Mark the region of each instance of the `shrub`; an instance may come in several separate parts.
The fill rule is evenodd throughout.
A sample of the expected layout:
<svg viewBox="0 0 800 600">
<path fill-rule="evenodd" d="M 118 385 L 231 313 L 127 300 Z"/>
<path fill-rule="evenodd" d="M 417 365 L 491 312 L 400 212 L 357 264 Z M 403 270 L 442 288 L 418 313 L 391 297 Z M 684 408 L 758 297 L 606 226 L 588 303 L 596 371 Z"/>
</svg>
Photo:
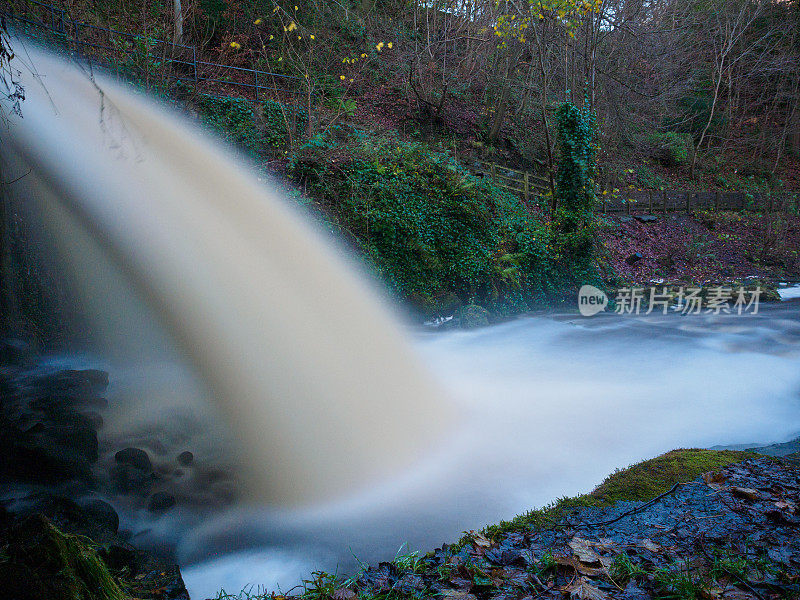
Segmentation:
<svg viewBox="0 0 800 600">
<path fill-rule="evenodd" d="M 299 149 L 290 166 L 291 172 L 303 182 L 340 227 L 350 233 L 392 291 L 427 314 L 462 304 L 480 304 L 502 313 L 521 310 L 556 287 L 546 259 L 550 234 L 543 222 L 525 209 L 518 198 L 467 172 L 444 154 L 433 152 L 423 144 L 400 142 L 390 138 L 371 139 L 357 132 L 343 135 L 339 129 L 329 135 L 315 137 Z"/>
<path fill-rule="evenodd" d="M 249 102 L 243 99 L 235 98 L 222 98 L 204 94 L 199 97 L 199 109 L 202 122 L 220 134 L 230 142 L 251 154 L 258 154 L 264 150 L 264 139 L 255 122 L 255 115 Z"/>
<path fill-rule="evenodd" d="M 653 157 L 666 167 L 675 167 L 683 165 L 687 163 L 690 157 L 691 139 L 689 133 L 680 133 L 673 131 L 669 131 L 664 133 L 654 133 L 648 136 L 648 141 L 653 147 Z"/>
</svg>

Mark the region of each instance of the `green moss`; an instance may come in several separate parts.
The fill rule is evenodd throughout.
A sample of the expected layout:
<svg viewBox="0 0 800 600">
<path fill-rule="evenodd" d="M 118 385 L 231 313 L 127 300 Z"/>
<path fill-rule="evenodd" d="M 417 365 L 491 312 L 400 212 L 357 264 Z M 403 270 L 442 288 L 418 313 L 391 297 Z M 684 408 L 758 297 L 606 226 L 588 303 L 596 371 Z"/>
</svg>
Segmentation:
<svg viewBox="0 0 800 600">
<path fill-rule="evenodd" d="M 5 580 L 12 581 L 8 576 L 13 574 L 14 585 L 22 586 L 28 592 L 32 591 L 50 600 L 122 600 L 128 598 L 99 556 L 93 543 L 86 538 L 63 533 L 44 517 L 38 516 L 27 519 L 13 529 L 4 553 L 0 557 L 0 570 L 5 576 Z M 16 590 L 10 590 L 13 597 Z"/>
<path fill-rule="evenodd" d="M 563 498 L 543 508 L 527 512 L 512 519 L 486 528 L 483 533 L 490 538 L 511 531 L 556 527 L 564 516 L 579 508 L 609 506 L 620 501 L 647 501 L 669 490 L 674 484 L 692 481 L 700 475 L 755 456 L 749 452 L 704 450 L 700 449 L 678 449 L 617 471 L 609 476 L 590 494 L 569 498 Z M 467 537 L 458 542 L 463 544 Z"/>
</svg>

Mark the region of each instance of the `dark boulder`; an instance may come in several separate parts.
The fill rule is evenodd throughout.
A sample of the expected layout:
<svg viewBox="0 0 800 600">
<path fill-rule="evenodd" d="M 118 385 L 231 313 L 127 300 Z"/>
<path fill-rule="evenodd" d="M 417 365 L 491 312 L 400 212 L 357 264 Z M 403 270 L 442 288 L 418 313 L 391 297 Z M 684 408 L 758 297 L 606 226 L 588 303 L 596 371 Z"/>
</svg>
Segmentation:
<svg viewBox="0 0 800 600">
<path fill-rule="evenodd" d="M 45 414 L 39 421 L 22 431 L 12 427 L 7 432 L 8 455 L 3 470 L 13 479 L 51 483 L 71 479 L 89 479 L 91 475 L 91 465 L 98 459 L 98 442 L 96 432 L 90 419 L 74 411 L 64 410 Z"/>
<path fill-rule="evenodd" d="M 166 492 L 161 491 L 153 494 L 148 500 L 147 507 L 149 511 L 158 513 L 166 511 L 175 506 L 176 500 L 174 496 Z"/>
<path fill-rule="evenodd" d="M 98 525 L 106 528 L 114 533 L 118 533 L 119 523 L 119 517 L 115 509 L 111 505 L 104 501 L 97 499 L 93 499 L 86 502 L 82 505 L 83 510 L 86 516 Z"/>
<path fill-rule="evenodd" d="M 489 311 L 481 306 L 472 304 L 474 305 L 467 305 L 459 309 L 457 314 L 460 324 L 464 328 L 475 328 L 489 325 Z"/>
<path fill-rule="evenodd" d="M 658 218 L 654 215 L 635 215 L 635 217 L 634 218 L 643 223 L 655 222 Z"/>
<path fill-rule="evenodd" d="M 184 451 L 179 454 L 177 458 L 178 463 L 183 466 L 189 466 L 193 463 L 194 459 L 193 453 L 189 451 Z"/>
<path fill-rule="evenodd" d="M 152 464 L 148 455 L 145 451 L 138 448 L 129 447 L 118 451 L 115 455 L 115 462 L 122 465 L 128 465 L 148 474 L 152 472 Z"/>
</svg>

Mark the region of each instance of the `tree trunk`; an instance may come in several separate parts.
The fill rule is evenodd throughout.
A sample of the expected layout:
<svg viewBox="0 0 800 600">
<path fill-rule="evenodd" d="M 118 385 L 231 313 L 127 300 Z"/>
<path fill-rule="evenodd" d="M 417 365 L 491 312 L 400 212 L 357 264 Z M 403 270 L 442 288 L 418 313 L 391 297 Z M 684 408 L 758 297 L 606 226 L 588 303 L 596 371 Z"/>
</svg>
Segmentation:
<svg viewBox="0 0 800 600">
<path fill-rule="evenodd" d="M 183 17 L 181 4 L 181 0 L 174 0 L 174 34 L 173 43 L 177 45 L 183 45 Z"/>
</svg>

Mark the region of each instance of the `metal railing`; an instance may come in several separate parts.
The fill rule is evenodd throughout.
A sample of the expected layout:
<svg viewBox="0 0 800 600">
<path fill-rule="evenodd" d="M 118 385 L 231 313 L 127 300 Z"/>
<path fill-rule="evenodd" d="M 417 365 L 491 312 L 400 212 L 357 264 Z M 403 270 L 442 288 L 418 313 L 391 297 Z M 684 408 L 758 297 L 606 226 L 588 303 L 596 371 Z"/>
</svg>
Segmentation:
<svg viewBox="0 0 800 600">
<path fill-rule="evenodd" d="M 273 95 L 294 95 L 300 93 L 301 78 L 277 73 L 199 60 L 196 46 L 184 45 L 103 27 L 72 19 L 65 9 L 33 0 L 12 0 L 0 10 L 0 14 L 19 30 L 54 45 L 60 46 L 84 60 L 95 62 L 118 72 L 129 71 L 144 78 L 146 85 L 169 79 L 193 84 L 198 90 L 208 91 L 218 96 L 233 96 L 249 98 L 258 102 Z M 241 93 L 229 93 L 235 89 Z"/>
</svg>

